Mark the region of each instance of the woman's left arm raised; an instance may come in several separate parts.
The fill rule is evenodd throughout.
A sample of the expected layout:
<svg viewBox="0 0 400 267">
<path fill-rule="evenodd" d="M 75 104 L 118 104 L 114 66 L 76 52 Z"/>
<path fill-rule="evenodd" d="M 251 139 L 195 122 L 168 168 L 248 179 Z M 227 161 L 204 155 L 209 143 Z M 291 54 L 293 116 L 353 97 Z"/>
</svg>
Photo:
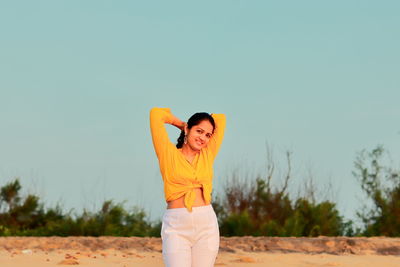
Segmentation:
<svg viewBox="0 0 400 267">
<path fill-rule="evenodd" d="M 215 128 L 211 138 L 207 146 L 207 148 L 212 154 L 214 158 L 215 158 L 218 153 L 220 147 L 222 143 L 224 136 L 226 124 L 226 118 L 225 114 L 211 114 L 214 120 L 215 124 Z"/>
</svg>

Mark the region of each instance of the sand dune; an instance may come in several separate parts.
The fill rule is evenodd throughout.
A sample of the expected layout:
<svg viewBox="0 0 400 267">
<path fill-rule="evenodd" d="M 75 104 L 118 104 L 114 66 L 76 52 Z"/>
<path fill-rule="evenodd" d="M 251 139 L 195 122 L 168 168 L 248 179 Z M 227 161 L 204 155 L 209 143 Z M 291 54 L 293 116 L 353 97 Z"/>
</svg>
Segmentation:
<svg viewBox="0 0 400 267">
<path fill-rule="evenodd" d="M 255 237 L 221 237 L 220 251 L 215 266 L 252 266 L 256 267 L 267 266 L 277 267 L 282 266 L 354 266 L 358 267 L 381 266 L 389 267 L 400 266 L 400 238 L 358 238 L 336 237 L 301 238 Z M 18 267 L 27 266 L 32 267 L 73 265 L 86 266 L 112 266 L 127 267 L 140 266 L 159 267 L 163 266 L 161 252 L 161 242 L 160 238 L 118 237 L 1 237 L 0 242 L 0 267 L 14 266 Z"/>
</svg>

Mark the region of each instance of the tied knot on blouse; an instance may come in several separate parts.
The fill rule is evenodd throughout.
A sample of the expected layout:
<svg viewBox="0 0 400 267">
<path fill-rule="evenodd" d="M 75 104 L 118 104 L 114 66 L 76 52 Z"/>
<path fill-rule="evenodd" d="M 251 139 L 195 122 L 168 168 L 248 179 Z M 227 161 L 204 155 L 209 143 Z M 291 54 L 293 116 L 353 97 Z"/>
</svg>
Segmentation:
<svg viewBox="0 0 400 267">
<path fill-rule="evenodd" d="M 191 203 L 194 203 L 195 199 L 195 195 L 196 197 L 194 190 L 196 188 L 202 188 L 204 187 L 203 184 L 197 181 L 196 181 L 189 183 L 189 184 L 185 191 L 185 195 L 184 202 L 186 207 L 191 211 Z"/>
</svg>

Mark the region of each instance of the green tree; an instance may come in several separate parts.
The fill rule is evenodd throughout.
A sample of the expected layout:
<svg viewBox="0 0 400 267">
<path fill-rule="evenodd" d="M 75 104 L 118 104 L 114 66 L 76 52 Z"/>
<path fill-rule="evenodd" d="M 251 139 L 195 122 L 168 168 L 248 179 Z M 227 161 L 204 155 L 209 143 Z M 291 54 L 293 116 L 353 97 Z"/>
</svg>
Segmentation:
<svg viewBox="0 0 400 267">
<path fill-rule="evenodd" d="M 20 196 L 21 185 L 18 179 L 16 179 L 0 188 L 0 236 L 18 235 L 31 236 L 79 236 L 83 235 L 88 236 L 100 236 L 104 235 L 121 236 L 160 236 L 161 224 L 159 221 L 153 223 L 149 222 L 146 217 L 146 213 L 142 209 L 135 207 L 128 211 L 124 207 L 123 203 L 115 203 L 111 200 L 105 201 L 99 211 L 95 212 L 89 212 L 85 210 L 79 215 L 72 215 L 72 211 L 64 213 L 60 205 L 58 205 L 54 208 L 45 209 L 38 196 L 28 194 L 25 198 Z"/>
<path fill-rule="evenodd" d="M 222 235 L 231 236 L 240 235 L 269 236 L 317 236 L 321 235 L 332 236 L 342 235 L 352 231 L 347 231 L 352 224 L 343 222 L 342 216 L 340 216 L 335 203 L 328 201 L 317 203 L 314 198 L 315 192 L 313 192 L 314 188 L 309 188 L 309 197 L 299 197 L 298 199 L 292 200 L 287 190 L 291 176 L 291 154 L 286 152 L 287 170 L 283 180 L 283 185 L 279 188 L 273 188 L 271 182 L 274 175 L 275 164 L 272 161 L 272 157 L 268 156 L 267 172 L 266 179 L 259 176 L 254 179 L 240 179 L 238 174 L 235 172 L 225 185 L 223 197 L 216 197 L 214 203 L 214 207 L 219 219 L 220 231 Z"/>
<path fill-rule="evenodd" d="M 400 236 L 400 171 L 388 166 L 388 163 L 384 160 L 390 158 L 388 153 L 382 146 L 378 146 L 369 152 L 365 150 L 359 152 L 354 163 L 355 169 L 352 173 L 360 183 L 362 189 L 371 201 L 372 205 L 362 207 L 361 211 L 357 213 L 358 217 L 363 221 L 365 227 L 364 234 L 368 236 L 377 236 L 381 235 L 388 236 Z"/>
<path fill-rule="evenodd" d="M 14 181 L 7 184 L 0 189 L 0 205 L 2 212 L 0 215 L 0 225 L 6 226 L 10 229 L 28 229 L 37 226 L 38 219 L 42 212 L 42 208 L 39 203 L 39 198 L 34 195 L 29 195 L 22 200 L 19 194 L 21 187 L 19 180 L 15 179 Z"/>
</svg>

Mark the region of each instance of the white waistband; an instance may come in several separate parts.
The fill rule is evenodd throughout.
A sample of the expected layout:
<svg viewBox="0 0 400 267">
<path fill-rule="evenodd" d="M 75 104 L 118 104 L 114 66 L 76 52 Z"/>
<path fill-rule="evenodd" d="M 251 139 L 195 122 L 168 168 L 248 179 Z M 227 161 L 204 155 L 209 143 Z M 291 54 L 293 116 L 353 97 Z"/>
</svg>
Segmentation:
<svg viewBox="0 0 400 267">
<path fill-rule="evenodd" d="M 203 206 L 192 207 L 192 213 L 200 213 L 208 211 L 213 210 L 213 208 L 211 204 Z M 166 209 L 165 213 L 168 214 L 175 214 L 190 213 L 187 209 L 186 207 L 182 208 L 178 208 Z"/>
</svg>

